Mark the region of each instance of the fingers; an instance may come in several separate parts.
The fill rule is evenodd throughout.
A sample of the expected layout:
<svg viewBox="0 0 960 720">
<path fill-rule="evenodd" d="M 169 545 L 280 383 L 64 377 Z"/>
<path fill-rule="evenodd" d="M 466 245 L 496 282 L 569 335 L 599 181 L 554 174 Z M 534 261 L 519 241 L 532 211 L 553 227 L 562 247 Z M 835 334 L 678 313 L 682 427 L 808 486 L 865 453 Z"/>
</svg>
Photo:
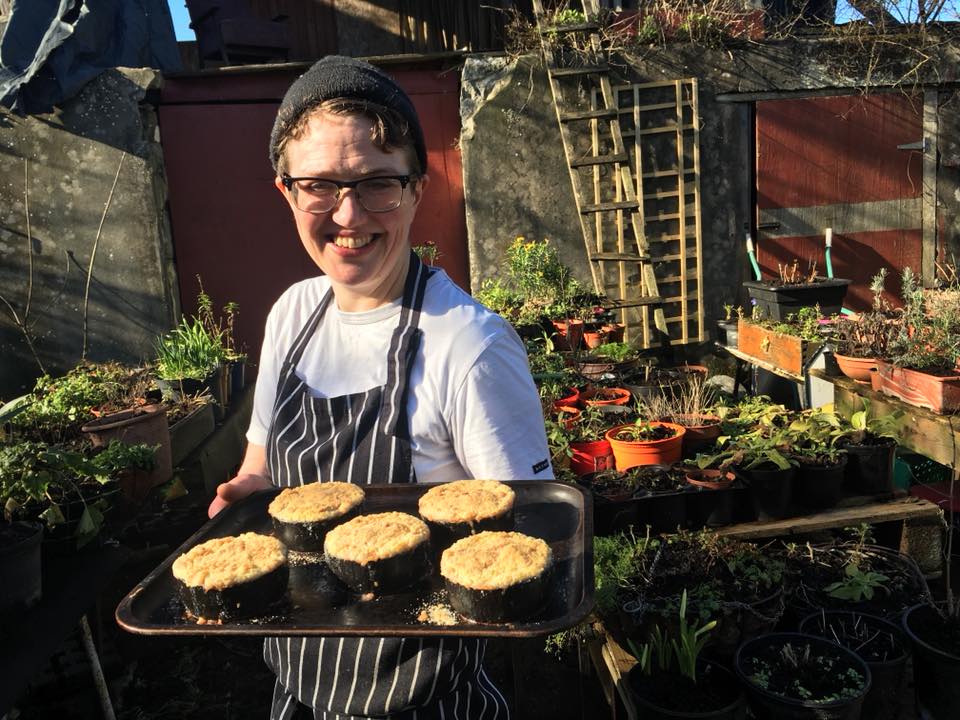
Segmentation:
<svg viewBox="0 0 960 720">
<path fill-rule="evenodd" d="M 259 490 L 269 488 L 271 485 L 268 479 L 260 475 L 244 474 L 233 478 L 229 481 L 221 484 L 217 487 L 216 494 L 208 508 L 208 517 L 212 518 L 227 506 L 240 500 Z"/>
</svg>

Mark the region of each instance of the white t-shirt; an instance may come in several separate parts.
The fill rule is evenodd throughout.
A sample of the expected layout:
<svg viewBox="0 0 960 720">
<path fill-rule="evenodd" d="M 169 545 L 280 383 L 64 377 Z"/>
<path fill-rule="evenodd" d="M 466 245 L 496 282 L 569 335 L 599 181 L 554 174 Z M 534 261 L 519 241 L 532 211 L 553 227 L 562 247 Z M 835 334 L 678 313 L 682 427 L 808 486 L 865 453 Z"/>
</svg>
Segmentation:
<svg viewBox="0 0 960 720">
<path fill-rule="evenodd" d="M 530 374 L 524 347 L 509 323 L 477 303 L 439 270 L 428 281 L 418 326 L 423 332 L 411 374 L 407 407 L 414 468 L 419 482 L 439 482 L 473 478 L 498 479 L 552 479 L 540 401 Z M 386 384 L 386 357 L 392 335 L 399 322 L 401 300 L 369 311 L 354 313 L 340 312 L 333 298 L 295 370 L 316 397 L 335 397 L 364 391 Z M 315 277 L 292 285 L 276 302 L 267 319 L 248 440 L 256 445 L 266 444 L 280 368 L 290 346 L 329 288 L 327 277 Z"/>
</svg>

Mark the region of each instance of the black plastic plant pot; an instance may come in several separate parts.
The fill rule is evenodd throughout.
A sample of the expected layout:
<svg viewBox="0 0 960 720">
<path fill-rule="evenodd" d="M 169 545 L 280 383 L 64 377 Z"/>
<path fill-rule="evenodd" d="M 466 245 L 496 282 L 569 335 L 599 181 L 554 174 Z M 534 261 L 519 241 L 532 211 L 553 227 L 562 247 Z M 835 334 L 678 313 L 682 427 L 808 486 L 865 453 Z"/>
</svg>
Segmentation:
<svg viewBox="0 0 960 720">
<path fill-rule="evenodd" d="M 717 321 L 717 342 L 722 345 L 729 348 L 737 348 L 738 344 L 738 324 L 736 320 L 728 321 Z"/>
<path fill-rule="evenodd" d="M 854 652 L 818 636 L 798 633 L 775 633 L 748 640 L 739 647 L 734 657 L 734 671 L 747 692 L 748 703 L 753 717 L 768 720 L 858 720 L 861 716 L 863 702 L 871 686 L 872 679 L 869 667 Z M 787 643 L 797 647 L 810 646 L 811 654 L 828 655 L 835 658 L 847 668 L 855 670 L 863 679 L 862 686 L 856 695 L 826 702 L 816 702 L 788 697 L 761 687 L 757 682 L 755 664 L 758 659 L 776 658 Z M 839 677 L 846 671 L 837 668 L 836 673 L 824 674 L 825 678 Z"/>
<path fill-rule="evenodd" d="M 335 527 L 359 515 L 362 505 L 358 505 L 342 515 L 322 521 L 306 522 L 284 522 L 271 516 L 275 536 L 289 549 L 297 551 L 319 553 L 323 551 L 323 544 L 327 533 Z"/>
<path fill-rule="evenodd" d="M 744 695 L 731 672 L 718 663 L 700 660 L 697 667 L 697 684 L 676 673 L 657 673 L 645 676 L 639 664 L 635 665 L 627 675 L 627 688 L 638 710 L 637 716 L 647 720 L 667 720 L 688 719 L 711 720 L 742 720 L 745 716 L 746 704 Z M 690 709 L 678 709 L 679 705 Z"/>
<path fill-rule="evenodd" d="M 750 488 L 756 519 L 762 521 L 789 517 L 791 513 L 791 502 L 793 494 L 793 483 L 795 475 L 795 469 L 791 467 L 787 469 L 755 469 L 738 471 Z"/>
<path fill-rule="evenodd" d="M 577 479 L 579 484 L 591 490 L 593 498 L 594 534 L 598 536 L 611 536 L 624 531 L 638 524 L 639 520 L 638 510 L 639 500 L 633 497 L 632 493 L 625 493 L 620 497 L 611 499 L 596 492 L 592 481 L 598 473 L 589 473 Z"/>
<path fill-rule="evenodd" d="M 636 524 L 641 528 L 649 524 L 652 533 L 672 533 L 687 526 L 687 491 L 672 491 L 654 492 L 643 490 L 636 493 L 637 513 Z"/>
<path fill-rule="evenodd" d="M 453 523 L 444 523 L 424 519 L 430 530 L 430 542 L 435 555 L 439 555 L 447 548 L 459 540 L 484 531 L 512 531 L 515 527 L 514 511 L 512 507 L 506 512 L 494 517 L 484 518 L 473 522 Z"/>
<path fill-rule="evenodd" d="M 893 720 L 899 716 L 901 690 L 909 653 L 909 640 L 900 627 L 879 617 L 848 611 L 820 611 L 803 618 L 799 626 L 799 632 L 817 635 L 835 641 L 840 640 L 841 644 L 858 654 L 869 667 L 872 675 L 872 685 L 863 703 L 862 716 L 871 720 Z M 856 621 L 876 642 L 885 637 L 893 640 L 886 660 L 877 659 L 874 653 L 866 654 L 867 649 L 861 641 L 844 642 L 844 627 L 852 625 Z"/>
<path fill-rule="evenodd" d="M 718 527 L 730 524 L 733 520 L 734 495 L 730 487 L 723 489 L 698 488 L 692 488 L 685 493 L 687 527 L 691 529 L 698 529 L 706 527 Z"/>
<path fill-rule="evenodd" d="M 801 308 L 819 306 L 821 315 L 826 316 L 837 314 L 841 311 L 844 298 L 851 280 L 834 278 L 820 278 L 818 282 L 784 286 L 777 286 L 761 281 L 746 281 L 741 284 L 748 290 L 750 298 L 761 311 L 763 318 L 778 321 L 786 321 L 789 316 L 797 313 Z"/>
<path fill-rule="evenodd" d="M 198 586 L 188 586 L 177 579 L 176 583 L 180 598 L 188 613 L 194 618 L 209 621 L 229 621 L 260 616 L 269 614 L 272 608 L 285 598 L 289 577 L 289 568 L 285 563 L 275 569 L 253 580 L 218 590 L 206 590 Z"/>
<path fill-rule="evenodd" d="M 844 478 L 847 461 L 846 455 L 841 455 L 838 462 L 827 466 L 801 464 L 796 470 L 793 482 L 793 498 L 796 503 L 806 508 L 819 510 L 834 507 L 843 495 Z"/>
<path fill-rule="evenodd" d="M 912 644 L 914 683 L 918 716 L 930 720 L 955 720 L 960 708 L 960 653 L 936 645 L 949 635 L 947 623 L 933 606 L 921 603 L 905 611 L 902 622 L 904 629 Z"/>
<path fill-rule="evenodd" d="M 397 592 L 417 583 L 429 576 L 432 569 L 429 540 L 424 540 L 408 551 L 386 558 L 362 564 L 326 554 L 325 559 L 328 566 L 341 581 L 357 594 L 372 593 L 378 595 L 383 595 Z"/>
<path fill-rule="evenodd" d="M 41 579 L 41 540 L 43 536 L 43 529 L 40 524 L 21 522 L 7 523 L 0 520 L 0 612 L 24 610 L 31 606 L 40 599 L 42 590 Z"/>
<path fill-rule="evenodd" d="M 486 590 L 472 589 L 445 578 L 444 581 L 451 607 L 458 613 L 471 620 L 483 623 L 504 623 L 520 621 L 531 617 L 542 611 L 549 597 L 549 589 L 553 574 L 552 563 L 539 575 L 506 588 Z"/>
<path fill-rule="evenodd" d="M 891 438 L 881 438 L 876 444 L 864 445 L 849 444 L 845 446 L 848 457 L 845 475 L 845 485 L 850 492 L 863 495 L 888 494 L 894 492 L 894 467 L 897 442 Z"/>
</svg>

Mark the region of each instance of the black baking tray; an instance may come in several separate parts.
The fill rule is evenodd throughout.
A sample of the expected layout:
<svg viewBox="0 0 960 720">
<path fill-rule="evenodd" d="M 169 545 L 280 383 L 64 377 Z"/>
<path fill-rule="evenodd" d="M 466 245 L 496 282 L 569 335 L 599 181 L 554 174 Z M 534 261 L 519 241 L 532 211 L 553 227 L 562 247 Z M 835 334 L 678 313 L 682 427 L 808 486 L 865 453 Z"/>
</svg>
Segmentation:
<svg viewBox="0 0 960 720">
<path fill-rule="evenodd" d="M 592 499 L 589 491 L 572 484 L 553 481 L 509 481 L 515 492 L 515 530 L 547 541 L 553 552 L 555 567 L 547 604 L 542 613 L 521 622 L 488 625 L 463 620 L 451 625 L 429 625 L 416 618 L 425 605 L 447 604 L 446 594 L 437 567 L 426 582 L 401 593 L 365 600 L 347 590 L 321 561 L 291 564 L 288 597 L 274 615 L 226 623 L 199 625 L 186 618 L 177 594 L 171 568 L 176 557 L 206 540 L 250 531 L 272 534 L 266 508 L 280 489 L 265 490 L 231 505 L 209 521 L 155 569 L 122 600 L 115 613 L 118 624 L 130 632 L 152 635 L 334 636 L 479 637 L 530 637 L 553 633 L 580 623 L 592 610 L 594 603 Z M 396 510 L 417 515 L 417 501 L 430 484 L 365 485 L 364 514 Z"/>
</svg>

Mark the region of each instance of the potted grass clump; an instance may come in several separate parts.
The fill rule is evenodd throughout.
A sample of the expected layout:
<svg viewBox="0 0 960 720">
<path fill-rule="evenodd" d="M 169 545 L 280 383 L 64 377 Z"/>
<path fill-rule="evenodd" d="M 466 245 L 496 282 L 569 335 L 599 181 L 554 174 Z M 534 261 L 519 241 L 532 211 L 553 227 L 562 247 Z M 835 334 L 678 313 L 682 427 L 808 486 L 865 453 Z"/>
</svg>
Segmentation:
<svg viewBox="0 0 960 720">
<path fill-rule="evenodd" d="M 184 317 L 172 331 L 158 338 L 156 345 L 156 371 L 158 384 L 166 396 L 174 398 L 208 392 L 222 409 L 224 401 L 221 385 L 222 366 L 224 352 L 220 337 L 212 335 L 199 317 L 188 318 Z"/>
<path fill-rule="evenodd" d="M 864 661 L 851 651 L 835 643 L 820 637 L 798 633 L 775 633 L 748 640 L 736 652 L 734 666 L 736 674 L 747 689 L 748 702 L 754 717 L 767 719 L 856 720 L 861 717 L 861 708 L 872 681 L 870 670 Z"/>
<path fill-rule="evenodd" d="M 682 445 L 683 456 L 690 457 L 714 444 L 721 432 L 721 418 L 710 411 L 718 400 L 718 391 L 715 385 L 709 384 L 701 373 L 684 373 L 685 377 L 672 387 L 672 392 L 658 394 L 642 400 L 641 414 L 658 420 L 678 424 L 685 428 Z"/>
<path fill-rule="evenodd" d="M 664 632 L 656 625 L 648 641 L 642 645 L 630 644 L 637 663 L 627 676 L 629 690 L 643 718 L 708 718 L 712 720 L 733 720 L 742 717 L 744 700 L 742 693 L 733 681 L 733 675 L 719 664 L 703 660 L 701 653 L 717 623 L 711 620 L 703 624 L 698 620 L 687 620 L 687 594 L 685 589 L 681 597 L 676 628 Z"/>
<path fill-rule="evenodd" d="M 901 692 L 909 654 L 909 642 L 900 627 L 879 617 L 848 611 L 827 611 L 822 609 L 804 619 L 799 626 L 799 632 L 824 637 L 856 653 L 869 667 L 873 680 L 871 688 L 863 702 L 862 717 L 874 720 L 893 720 L 900 716 Z"/>
</svg>

